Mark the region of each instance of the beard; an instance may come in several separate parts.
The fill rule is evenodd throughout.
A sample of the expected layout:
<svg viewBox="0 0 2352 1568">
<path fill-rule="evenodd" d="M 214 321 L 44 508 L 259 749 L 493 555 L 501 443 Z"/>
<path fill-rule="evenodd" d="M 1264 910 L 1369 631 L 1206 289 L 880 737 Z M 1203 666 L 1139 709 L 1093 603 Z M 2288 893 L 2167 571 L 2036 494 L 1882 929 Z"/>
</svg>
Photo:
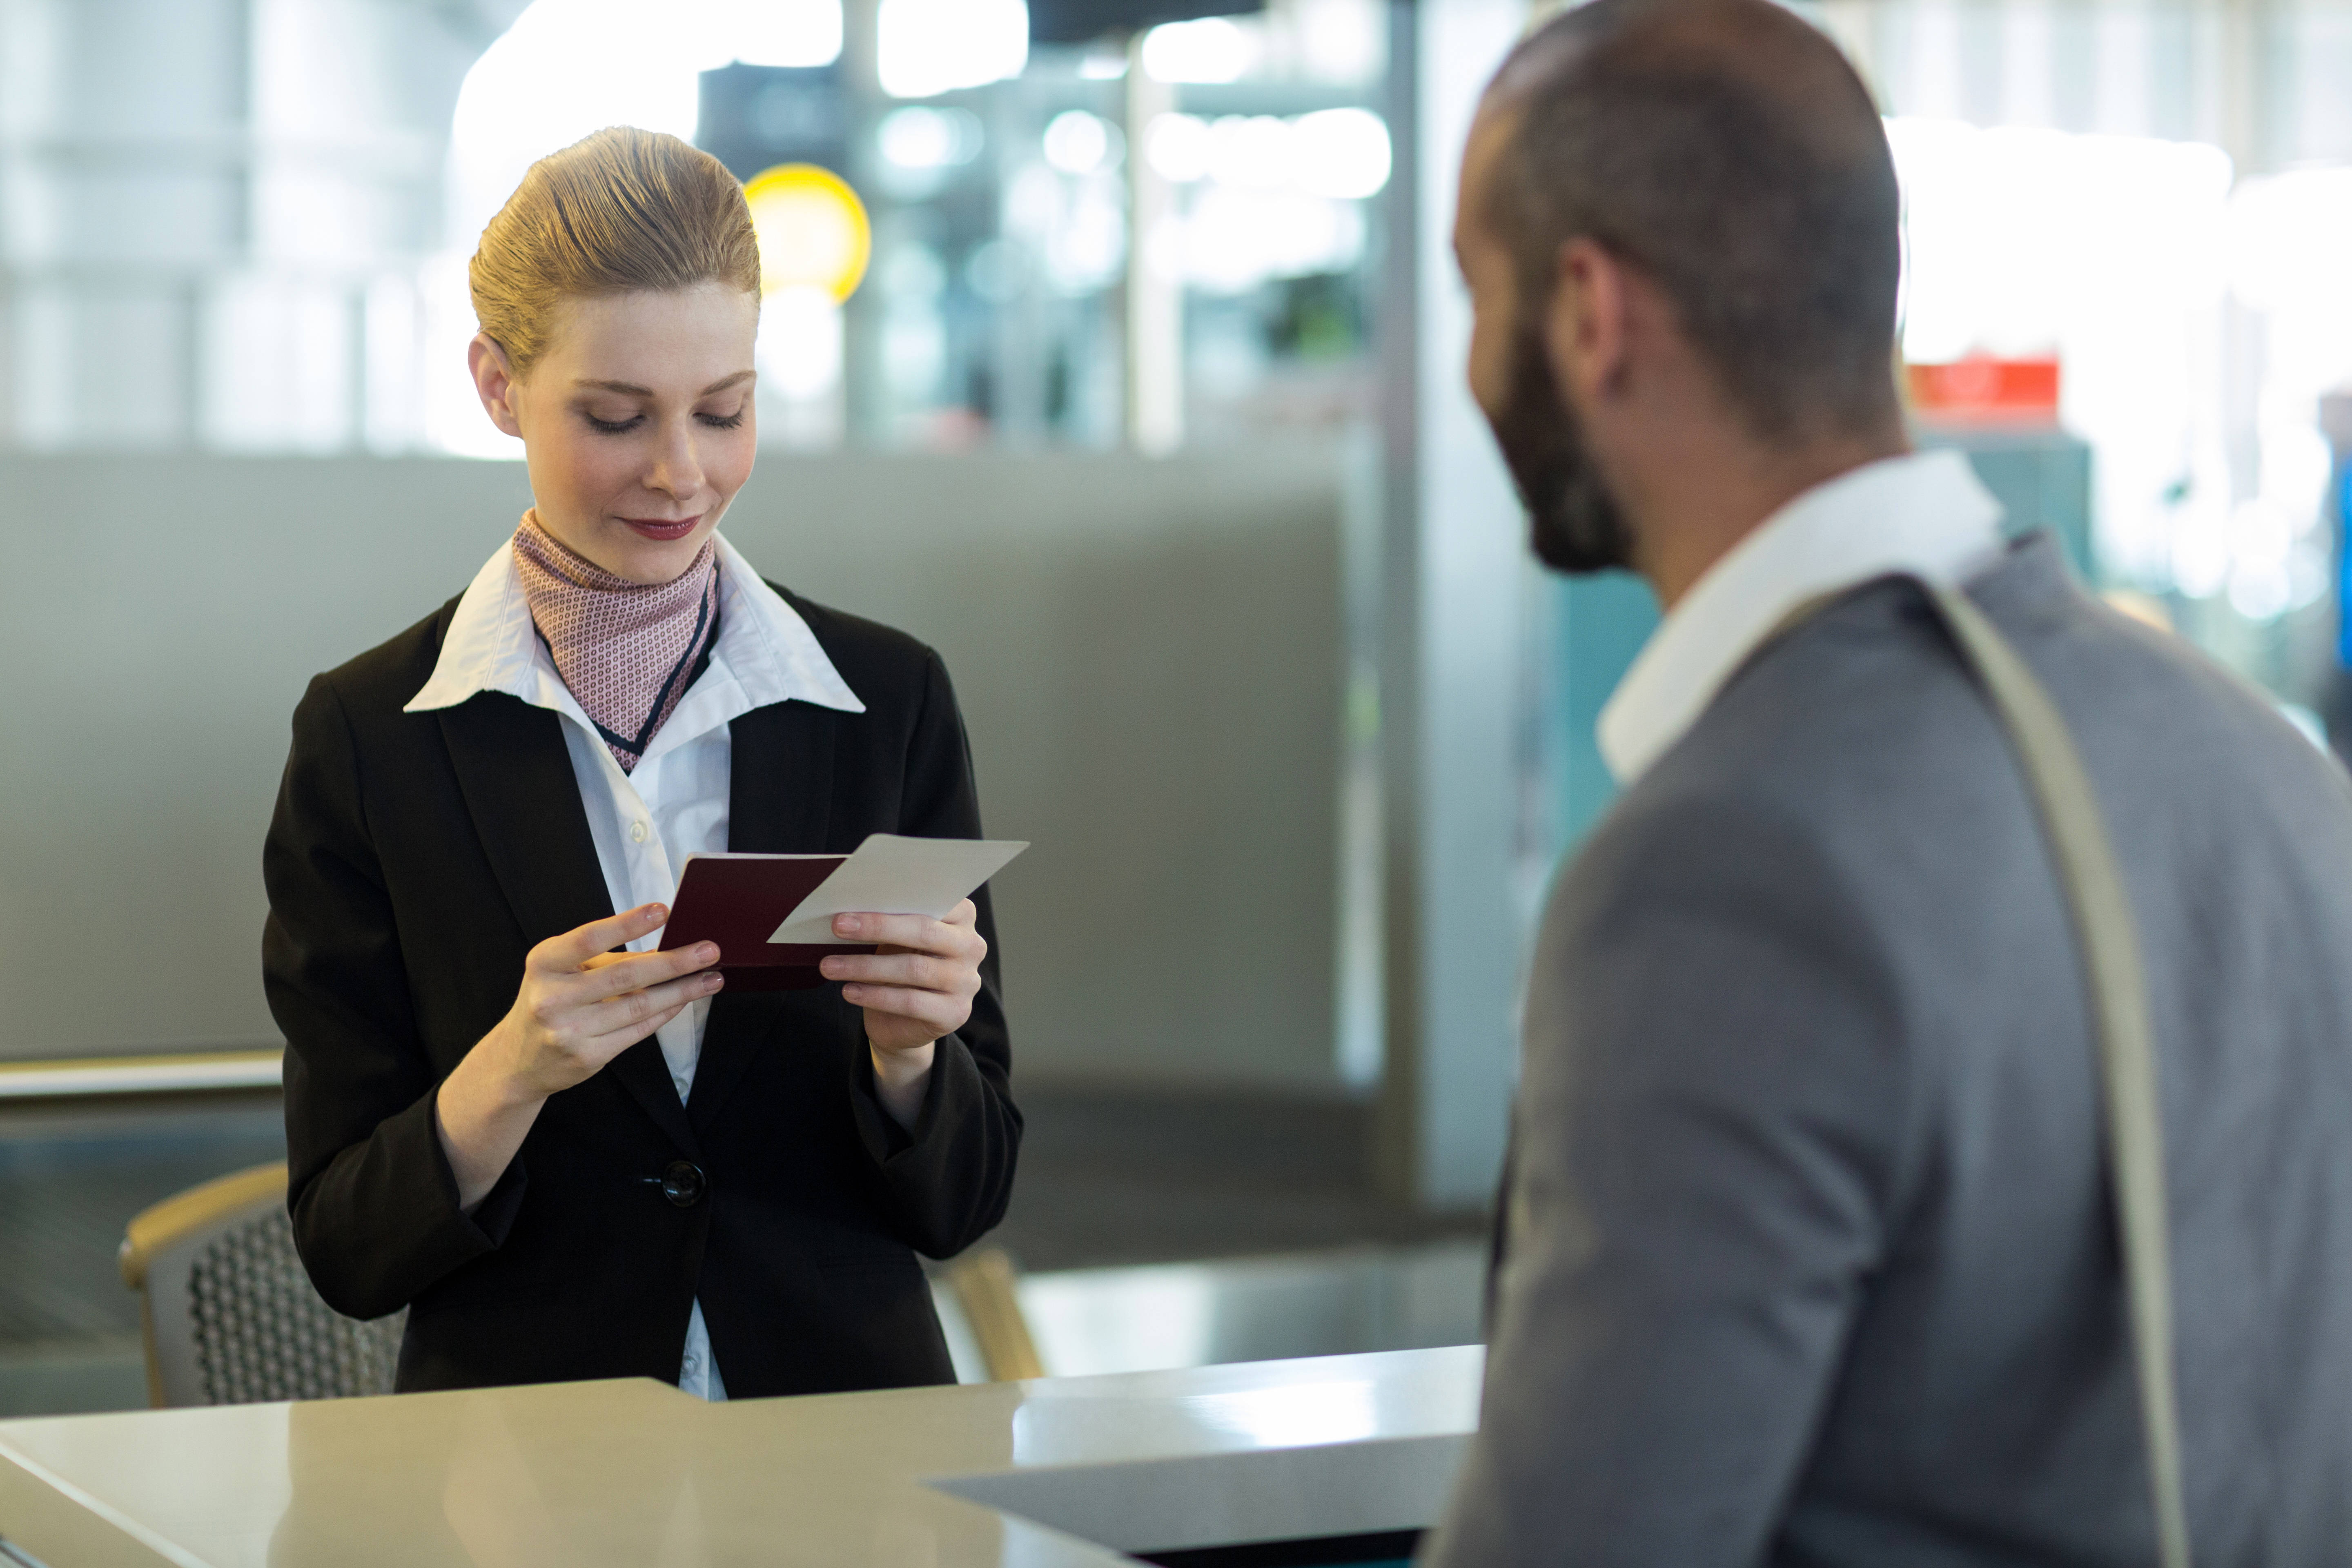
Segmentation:
<svg viewBox="0 0 2352 1568">
<path fill-rule="evenodd" d="M 1633 542 L 1624 514 L 1592 463 L 1577 415 L 1561 396 L 1539 334 L 1524 326 L 1516 331 L 1508 402 L 1489 422 L 1501 453 L 1529 517 L 1530 545 L 1537 557 L 1550 568 L 1573 575 L 1631 566 Z"/>
</svg>

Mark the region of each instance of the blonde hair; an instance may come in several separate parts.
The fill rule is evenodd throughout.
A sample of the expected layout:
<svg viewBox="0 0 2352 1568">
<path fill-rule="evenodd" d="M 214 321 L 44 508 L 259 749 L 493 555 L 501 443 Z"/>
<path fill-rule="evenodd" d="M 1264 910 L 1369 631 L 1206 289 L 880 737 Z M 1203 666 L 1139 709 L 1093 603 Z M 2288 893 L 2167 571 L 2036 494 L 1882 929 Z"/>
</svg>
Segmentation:
<svg viewBox="0 0 2352 1568">
<path fill-rule="evenodd" d="M 607 128 L 535 163 L 483 232 L 469 268 L 470 291 L 481 330 L 503 349 L 519 376 L 547 349 L 554 307 L 567 298 L 721 284 L 759 296 L 761 270 L 757 238 L 740 185 L 717 159 L 672 135 L 623 126 Z"/>
</svg>

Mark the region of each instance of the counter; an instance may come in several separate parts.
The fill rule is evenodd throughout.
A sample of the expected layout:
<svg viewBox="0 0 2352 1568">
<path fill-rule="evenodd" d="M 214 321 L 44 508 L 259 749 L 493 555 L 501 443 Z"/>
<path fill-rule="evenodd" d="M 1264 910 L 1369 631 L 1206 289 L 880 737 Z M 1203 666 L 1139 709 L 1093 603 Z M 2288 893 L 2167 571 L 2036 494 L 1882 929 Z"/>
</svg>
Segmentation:
<svg viewBox="0 0 2352 1568">
<path fill-rule="evenodd" d="M 0 1422 L 0 1538 L 47 1568 L 423 1568 L 753 1563 L 902 1568 L 1103 1568 L 1136 1552 L 1402 1531 L 1434 1522 L 1475 1419 L 1482 1351 L 1465 1347 L 1208 1367 L 1185 1371 L 706 1405 L 663 1384 L 635 1379 L 355 1399 Z"/>
</svg>

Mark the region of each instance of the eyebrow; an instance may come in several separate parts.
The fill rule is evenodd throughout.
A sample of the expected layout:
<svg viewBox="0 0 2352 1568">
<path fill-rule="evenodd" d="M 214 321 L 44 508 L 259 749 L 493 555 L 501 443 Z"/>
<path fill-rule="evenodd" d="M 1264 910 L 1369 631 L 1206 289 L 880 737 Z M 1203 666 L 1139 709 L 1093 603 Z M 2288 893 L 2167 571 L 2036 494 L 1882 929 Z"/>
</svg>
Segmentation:
<svg viewBox="0 0 2352 1568">
<path fill-rule="evenodd" d="M 628 395 L 649 397 L 656 395 L 652 389 L 639 384 L 618 381 L 579 378 L 574 383 L 580 388 L 604 390 Z M 746 368 L 712 384 L 702 390 L 697 396 L 709 396 L 752 378 L 756 372 Z"/>
</svg>

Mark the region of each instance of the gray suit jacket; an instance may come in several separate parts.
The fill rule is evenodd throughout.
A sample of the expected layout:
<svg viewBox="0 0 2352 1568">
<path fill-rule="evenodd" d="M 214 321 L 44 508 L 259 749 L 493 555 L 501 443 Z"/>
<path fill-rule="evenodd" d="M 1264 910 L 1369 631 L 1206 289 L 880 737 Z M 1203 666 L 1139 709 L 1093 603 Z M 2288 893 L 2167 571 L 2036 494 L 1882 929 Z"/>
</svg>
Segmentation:
<svg viewBox="0 0 2352 1568">
<path fill-rule="evenodd" d="M 2008 742 L 1915 586 L 1891 580 L 1860 589 L 1754 656 L 1687 735 L 1622 797 L 1556 888 L 1536 952 L 1484 1420 L 1433 1558 L 1443 1564 L 2139 1564 L 2155 1555 L 2083 976 L 2049 855 Z M 2352 794 L 2342 773 L 2247 689 L 2179 642 L 2119 617 L 2073 587 L 2052 544 L 2034 540 L 1969 588 L 2063 708 L 2107 812 L 2147 955 L 2165 1110 L 2188 1503 L 2199 1566 L 2352 1563 Z"/>
</svg>

